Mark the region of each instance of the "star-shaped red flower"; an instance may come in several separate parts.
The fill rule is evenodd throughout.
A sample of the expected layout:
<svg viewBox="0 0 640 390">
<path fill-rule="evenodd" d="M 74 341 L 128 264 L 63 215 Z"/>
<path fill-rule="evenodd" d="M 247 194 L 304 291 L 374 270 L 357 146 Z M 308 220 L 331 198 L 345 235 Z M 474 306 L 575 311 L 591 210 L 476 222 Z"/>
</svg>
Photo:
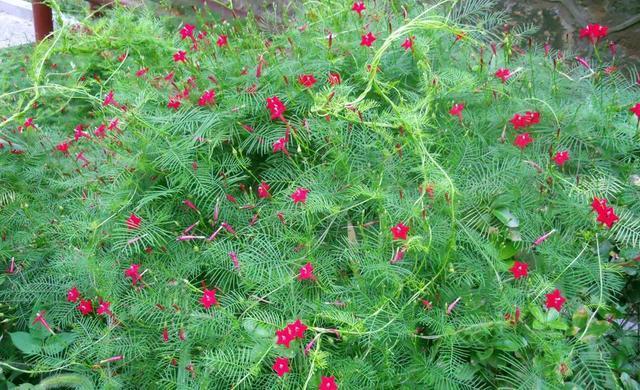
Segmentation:
<svg viewBox="0 0 640 390">
<path fill-rule="evenodd" d="M 126 224 L 129 230 L 130 229 L 138 229 L 141 223 L 142 219 L 135 214 L 133 212 L 127 220 L 126 219 Z"/>
<path fill-rule="evenodd" d="M 562 307 L 566 300 L 566 298 L 561 295 L 560 291 L 556 288 L 552 293 L 548 294 L 546 294 L 546 307 L 549 309 L 553 308 L 557 310 L 558 311 L 560 311 Z"/>
<path fill-rule="evenodd" d="M 88 300 L 81 300 L 79 306 L 78 304 L 77 309 L 81 312 L 83 316 L 85 316 L 89 314 L 93 311 L 93 308 L 91 300 L 87 299 Z"/>
<path fill-rule="evenodd" d="M 216 95 L 215 91 L 213 89 L 205 91 L 199 99 L 198 104 L 200 106 L 205 106 L 210 104 L 214 102 L 215 100 Z"/>
<path fill-rule="evenodd" d="M 300 319 L 297 319 L 296 321 L 287 325 L 287 328 L 292 336 L 295 338 L 303 338 L 305 331 L 309 328 L 304 324 L 302 323 Z"/>
<path fill-rule="evenodd" d="M 288 155 L 288 151 L 286 146 L 287 144 L 286 138 L 283 137 L 274 142 L 272 146 L 273 153 L 276 153 L 280 151 Z"/>
<path fill-rule="evenodd" d="M 640 103 L 636 103 L 633 107 L 630 108 L 630 111 L 634 113 L 638 118 L 640 121 Z"/>
<path fill-rule="evenodd" d="M 305 203 L 307 199 L 308 194 L 310 190 L 309 190 L 305 188 L 297 188 L 290 196 L 294 203 L 294 204 L 301 203 Z"/>
<path fill-rule="evenodd" d="M 329 72 L 328 78 L 328 82 L 333 86 L 341 84 L 341 77 L 339 73 L 335 72 Z"/>
<path fill-rule="evenodd" d="M 462 112 L 464 109 L 464 105 L 460 103 L 455 103 L 449 111 L 450 115 L 457 116 L 458 116 L 459 120 L 462 121 Z"/>
<path fill-rule="evenodd" d="M 591 205 L 593 211 L 599 214 L 605 212 L 608 207 L 607 206 L 607 199 L 603 198 L 601 199 L 597 197 L 594 197 L 594 198 Z"/>
<path fill-rule="evenodd" d="M 180 31 L 181 39 L 183 40 L 189 37 L 193 39 L 193 33 L 195 29 L 195 26 L 190 24 L 185 24 L 183 28 Z"/>
<path fill-rule="evenodd" d="M 181 50 L 173 54 L 173 60 L 176 62 L 186 62 L 186 52 Z"/>
<path fill-rule="evenodd" d="M 307 262 L 304 266 L 300 268 L 298 279 L 301 281 L 303 280 L 307 280 L 312 279 L 310 280 L 315 280 L 315 276 L 313 273 L 314 268 L 313 265 L 309 262 Z"/>
<path fill-rule="evenodd" d="M 409 227 L 405 225 L 401 222 L 400 221 L 397 225 L 393 226 L 390 230 L 393 236 L 394 240 L 406 240 L 407 238 L 407 234 L 410 229 Z"/>
<path fill-rule="evenodd" d="M 298 79 L 299 83 L 304 86 L 308 88 L 313 86 L 316 82 L 317 81 L 313 74 L 303 74 L 298 77 Z"/>
<path fill-rule="evenodd" d="M 515 261 L 513 265 L 510 269 L 515 279 L 519 279 L 528 275 L 528 265 L 529 264 L 516 261 Z"/>
<path fill-rule="evenodd" d="M 606 207 L 602 212 L 598 213 L 597 222 L 600 222 L 607 226 L 609 229 L 612 228 L 613 224 L 619 220 L 619 218 L 615 213 L 613 208 L 611 207 Z"/>
<path fill-rule="evenodd" d="M 290 372 L 289 363 L 289 359 L 285 357 L 277 357 L 272 367 L 279 377 L 281 377 L 285 375 L 283 374 Z"/>
<path fill-rule="evenodd" d="M 201 297 L 200 302 L 203 306 L 203 307 L 207 309 L 211 307 L 213 305 L 217 305 L 218 303 L 216 297 L 216 290 L 210 290 L 205 288 L 203 292 L 203 296 Z"/>
<path fill-rule="evenodd" d="M 110 312 L 110 307 L 111 303 L 107 301 L 101 301 L 97 310 L 97 314 L 100 315 L 107 315 L 111 316 L 112 314 L 111 310 Z"/>
<path fill-rule="evenodd" d="M 125 273 L 125 277 L 129 277 L 132 281 L 132 285 L 136 285 L 137 283 L 141 278 L 141 276 L 139 272 L 140 265 L 138 264 L 131 264 L 131 266 L 125 270 L 124 275 Z"/>
<path fill-rule="evenodd" d="M 77 302 L 80 296 L 80 294 L 76 287 L 75 286 L 68 290 L 67 293 L 67 301 L 70 302 Z"/>
<path fill-rule="evenodd" d="M 226 35 L 220 35 L 217 40 L 216 44 L 220 47 L 227 46 L 228 44 L 228 36 Z"/>
<path fill-rule="evenodd" d="M 69 145 L 67 142 L 63 142 L 57 145 L 56 146 L 56 150 L 59 151 L 64 154 L 68 154 Z"/>
<path fill-rule="evenodd" d="M 337 390 L 338 388 L 337 384 L 335 382 L 335 377 L 333 376 L 328 377 L 324 376 L 321 377 L 321 382 L 319 385 L 318 390 Z"/>
<path fill-rule="evenodd" d="M 289 329 L 286 328 L 281 330 L 277 330 L 276 333 L 277 339 L 276 344 L 284 345 L 287 348 L 289 348 L 291 342 L 294 338 L 292 334 L 290 333 Z"/>
<path fill-rule="evenodd" d="M 590 24 L 580 30 L 579 35 L 580 40 L 587 37 L 592 44 L 597 43 L 600 39 L 604 38 L 608 33 L 608 27 L 603 25 L 595 24 Z"/>
<path fill-rule="evenodd" d="M 280 119 L 284 121 L 283 115 L 286 109 L 286 107 L 283 103 L 277 96 L 273 96 L 266 99 L 267 103 L 267 107 L 270 112 L 272 120 L 276 119 Z"/>
<path fill-rule="evenodd" d="M 514 145 L 521 149 L 523 149 L 529 144 L 534 141 L 533 140 L 529 133 L 524 133 L 516 136 L 514 141 Z"/>
<path fill-rule="evenodd" d="M 407 37 L 403 43 L 401 45 L 405 50 L 406 51 L 413 48 L 413 41 L 414 37 Z"/>
<path fill-rule="evenodd" d="M 270 187 L 267 183 L 263 181 L 258 187 L 258 197 L 261 198 L 268 198 L 270 195 L 268 191 L 269 191 Z"/>
<path fill-rule="evenodd" d="M 361 46 L 365 46 L 370 47 L 377 39 L 373 33 L 371 32 L 366 33 L 368 34 L 362 35 L 361 40 Z"/>
<path fill-rule="evenodd" d="M 501 68 L 497 70 L 495 74 L 496 77 L 501 79 L 504 84 L 511 76 L 510 70 L 505 68 Z"/>
<path fill-rule="evenodd" d="M 359 16 L 362 16 L 362 12 L 366 9 L 366 7 L 363 1 L 355 1 L 352 7 L 352 11 L 358 12 Z"/>
<path fill-rule="evenodd" d="M 554 157 L 554 162 L 559 166 L 563 166 L 569 159 L 569 152 L 567 151 L 560 151 L 559 153 L 558 151 Z"/>
</svg>

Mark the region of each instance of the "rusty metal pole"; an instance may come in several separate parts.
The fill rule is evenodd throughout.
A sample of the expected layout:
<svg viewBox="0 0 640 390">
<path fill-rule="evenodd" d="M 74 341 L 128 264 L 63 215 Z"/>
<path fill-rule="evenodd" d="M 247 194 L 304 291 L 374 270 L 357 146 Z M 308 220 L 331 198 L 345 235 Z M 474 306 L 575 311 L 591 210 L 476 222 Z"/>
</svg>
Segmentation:
<svg viewBox="0 0 640 390">
<path fill-rule="evenodd" d="M 52 12 L 51 8 L 40 1 L 34 0 L 32 4 L 33 18 L 35 30 L 36 41 L 39 42 L 42 40 L 53 31 L 53 25 Z"/>
</svg>

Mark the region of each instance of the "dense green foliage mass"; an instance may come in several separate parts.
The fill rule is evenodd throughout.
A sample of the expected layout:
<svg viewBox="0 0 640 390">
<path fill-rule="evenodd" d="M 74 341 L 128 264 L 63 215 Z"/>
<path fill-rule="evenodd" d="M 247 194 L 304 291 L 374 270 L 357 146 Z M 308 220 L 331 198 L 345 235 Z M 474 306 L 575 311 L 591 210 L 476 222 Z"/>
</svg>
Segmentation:
<svg viewBox="0 0 640 390">
<path fill-rule="evenodd" d="M 418 388 L 608 388 L 637 386 L 636 345 L 616 320 L 629 314 L 627 306 L 618 304 L 628 276 L 636 273 L 640 242 L 640 151 L 636 116 L 628 110 L 637 102 L 640 86 L 622 70 L 612 72 L 604 41 L 586 68 L 569 55 L 527 40 L 530 26 L 504 31 L 505 14 L 493 11 L 491 1 L 446 1 L 427 6 L 408 1 L 368 1 L 360 16 L 347 1 L 309 2 L 297 17 L 272 30 L 262 30 L 247 20 L 218 21 L 206 12 L 197 15 L 194 31 L 160 21 L 145 12 L 117 9 L 103 17 L 63 28 L 33 51 L 25 76 L 13 64 L 5 69 L 0 105 L 0 255 L 0 321 L 0 382 L 111 388 L 317 388 L 323 377 L 334 377 L 339 389 Z M 309 328 L 288 347 L 276 342 L 276 332 L 298 319 Z M 607 227 L 597 221 L 591 206 L 594 197 L 605 199 L 619 219 Z M 527 112 L 539 112 L 540 119 L 516 130 L 509 120 Z M 287 106 L 282 117 L 270 114 L 266 99 L 276 96 Z M 280 358 L 287 357 L 290 371 L 279 377 L 271 366 Z M 316 84 L 303 86 L 299 76 L 312 73 Z M 369 31 L 377 38 L 369 47 L 360 44 Z M 515 137 L 527 133 L 534 140 L 525 146 Z M 396 228 L 400 222 L 409 227 L 405 240 Z M 510 70 L 504 82 L 494 74 L 501 68 Z M 568 161 L 557 162 L 556 153 L 568 151 Z"/>
</svg>

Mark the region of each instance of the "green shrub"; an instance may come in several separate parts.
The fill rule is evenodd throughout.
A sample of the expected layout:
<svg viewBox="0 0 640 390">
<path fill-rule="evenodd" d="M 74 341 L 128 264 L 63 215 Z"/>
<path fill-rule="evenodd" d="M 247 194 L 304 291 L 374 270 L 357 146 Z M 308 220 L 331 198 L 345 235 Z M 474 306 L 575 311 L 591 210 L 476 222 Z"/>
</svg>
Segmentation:
<svg viewBox="0 0 640 390">
<path fill-rule="evenodd" d="M 637 385 L 637 368 L 628 362 L 635 348 L 614 320 L 628 314 L 618 301 L 627 275 L 636 272 L 640 232 L 638 120 L 630 110 L 637 102 L 639 85 L 607 54 L 605 38 L 594 43 L 595 57 L 580 61 L 528 39 L 531 27 L 503 30 L 506 16 L 489 1 L 444 1 L 427 7 L 410 1 L 368 1 L 361 16 L 346 1 L 307 2 L 303 13 L 280 32 L 260 30 L 250 19 L 219 22 L 203 11 L 193 29 L 158 20 L 145 11 L 115 10 L 105 17 L 64 28 L 34 50 L 26 78 L 4 72 L 17 86 L 0 95 L 0 186 L 0 258 L 7 270 L 0 278 L 3 324 L 1 369 L 7 383 L 45 380 L 40 386 L 202 388 L 332 388 L 330 376 L 341 389 L 416 388 L 611 388 Z M 277 361 L 290 368 L 279 377 Z M 308 328 L 292 329 L 297 319 Z"/>
</svg>

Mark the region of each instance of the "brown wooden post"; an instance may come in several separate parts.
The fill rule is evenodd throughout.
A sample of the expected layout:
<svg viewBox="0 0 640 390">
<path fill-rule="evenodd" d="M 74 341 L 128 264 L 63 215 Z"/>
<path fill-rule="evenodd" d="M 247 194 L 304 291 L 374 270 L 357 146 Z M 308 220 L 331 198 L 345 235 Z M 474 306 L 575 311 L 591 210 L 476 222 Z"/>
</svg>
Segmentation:
<svg viewBox="0 0 640 390">
<path fill-rule="evenodd" d="M 53 26 L 52 11 L 50 7 L 46 5 L 42 2 L 38 0 L 34 0 L 32 4 L 33 18 L 35 30 L 36 41 L 39 42 L 42 40 L 53 31 Z"/>
</svg>

